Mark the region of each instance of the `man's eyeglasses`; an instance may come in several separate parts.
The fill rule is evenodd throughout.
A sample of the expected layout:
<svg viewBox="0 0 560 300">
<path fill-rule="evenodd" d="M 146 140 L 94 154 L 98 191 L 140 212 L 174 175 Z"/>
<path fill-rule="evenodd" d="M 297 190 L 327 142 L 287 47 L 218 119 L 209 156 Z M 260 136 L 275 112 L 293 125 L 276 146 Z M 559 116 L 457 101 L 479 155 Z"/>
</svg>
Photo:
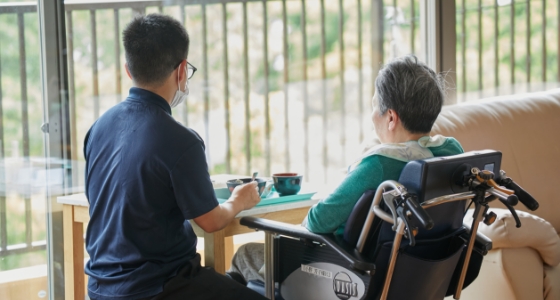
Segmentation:
<svg viewBox="0 0 560 300">
<path fill-rule="evenodd" d="M 197 70 L 197 68 L 193 66 L 193 65 L 188 62 L 187 63 L 187 78 L 190 79 L 192 78 L 194 74 Z"/>
<path fill-rule="evenodd" d="M 191 79 L 196 71 L 197 71 L 197 68 L 188 62 L 187 63 L 187 79 Z M 178 67 L 179 67 L 183 60 L 182 60 L 175 66 L 174 70 L 175 69 Z"/>
</svg>

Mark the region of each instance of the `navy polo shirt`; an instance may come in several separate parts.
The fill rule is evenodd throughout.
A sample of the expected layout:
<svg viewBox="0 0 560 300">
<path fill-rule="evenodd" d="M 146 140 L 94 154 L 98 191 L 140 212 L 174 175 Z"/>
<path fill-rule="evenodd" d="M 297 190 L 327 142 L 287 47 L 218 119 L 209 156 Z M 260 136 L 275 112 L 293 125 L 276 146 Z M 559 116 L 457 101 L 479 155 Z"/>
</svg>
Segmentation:
<svg viewBox="0 0 560 300">
<path fill-rule="evenodd" d="M 202 215 L 214 209 L 218 204 L 210 179 L 202 140 L 196 132 L 183 126 L 172 118 L 170 105 L 161 97 L 151 92 L 137 88 L 131 88 L 127 99 L 104 113 L 89 130 L 84 141 L 84 153 L 86 160 L 86 195 L 90 204 L 90 221 L 87 229 L 86 246 L 90 259 L 85 269 L 89 279 L 88 288 L 90 297 L 97 299 L 134 299 L 152 296 L 161 292 L 165 281 L 174 276 L 179 268 L 195 256 L 197 239 L 188 220 Z"/>
</svg>

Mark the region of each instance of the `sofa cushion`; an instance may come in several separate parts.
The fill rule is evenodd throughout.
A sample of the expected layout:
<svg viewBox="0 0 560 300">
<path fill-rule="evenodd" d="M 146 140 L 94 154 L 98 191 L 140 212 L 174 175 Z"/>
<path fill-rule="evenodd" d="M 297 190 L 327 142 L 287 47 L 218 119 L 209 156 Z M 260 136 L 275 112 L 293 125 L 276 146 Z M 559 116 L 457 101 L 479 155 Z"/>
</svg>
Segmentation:
<svg viewBox="0 0 560 300">
<path fill-rule="evenodd" d="M 530 193 L 540 204 L 540 208 L 533 213 L 547 220 L 560 232 L 560 201 L 556 187 L 556 181 L 560 180 L 560 139 L 557 134 L 560 130 L 560 89 L 556 89 L 545 92 L 498 97 L 444 107 L 433 128 L 432 134 L 438 134 L 454 137 L 460 142 L 466 151 L 489 149 L 501 151 L 503 155 L 501 168 L 506 171 L 508 176 Z M 521 203 L 516 209 L 526 210 Z"/>
<path fill-rule="evenodd" d="M 539 217 L 523 211 L 517 211 L 521 223 L 521 227 L 517 229 L 515 221 L 510 211 L 506 209 L 491 208 L 490 210 L 497 214 L 497 218 L 495 222 L 489 226 L 483 223 L 479 224 L 479 232 L 485 235 L 492 240 L 493 249 L 506 248 L 516 248 L 529 247 L 535 249 L 539 254 L 544 262 L 550 266 L 557 266 L 560 262 L 560 238 L 549 222 Z M 472 224 L 473 209 L 469 209 L 463 221 L 467 224 Z"/>
<path fill-rule="evenodd" d="M 544 266 L 544 273 L 543 292 L 544 300 L 556 300 L 560 299 L 560 266 Z"/>
</svg>

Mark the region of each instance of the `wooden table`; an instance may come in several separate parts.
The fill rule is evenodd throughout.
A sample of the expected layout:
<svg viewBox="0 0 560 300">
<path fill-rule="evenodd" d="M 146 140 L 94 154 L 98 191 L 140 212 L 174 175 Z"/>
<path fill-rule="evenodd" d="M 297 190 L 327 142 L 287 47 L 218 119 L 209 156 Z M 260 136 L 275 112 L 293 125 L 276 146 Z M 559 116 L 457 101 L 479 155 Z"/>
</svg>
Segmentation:
<svg viewBox="0 0 560 300">
<path fill-rule="evenodd" d="M 217 272 L 224 273 L 230 262 L 233 255 L 233 236 L 239 234 L 253 232 L 255 231 L 239 224 L 239 218 L 246 216 L 254 216 L 294 224 L 300 224 L 311 206 L 319 201 L 319 197 L 315 196 L 310 200 L 306 200 L 280 204 L 266 205 L 241 212 L 225 229 L 212 233 L 206 233 L 192 221 L 193 228 L 198 237 L 204 237 L 204 265 L 214 267 Z M 57 197 L 57 202 L 63 204 L 64 257 L 65 279 L 65 290 L 66 300 L 83 299 L 85 294 L 84 257 L 84 224 L 89 223 L 89 204 L 84 193 Z"/>
</svg>

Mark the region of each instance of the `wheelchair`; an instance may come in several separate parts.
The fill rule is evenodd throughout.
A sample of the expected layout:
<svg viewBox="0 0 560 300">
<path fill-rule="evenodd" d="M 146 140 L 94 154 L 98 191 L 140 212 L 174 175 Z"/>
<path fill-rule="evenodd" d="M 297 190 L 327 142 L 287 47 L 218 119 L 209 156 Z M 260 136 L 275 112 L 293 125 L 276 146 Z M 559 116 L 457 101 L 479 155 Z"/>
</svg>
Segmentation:
<svg viewBox="0 0 560 300">
<path fill-rule="evenodd" d="M 332 234 L 314 234 L 302 227 L 254 217 L 243 217 L 240 224 L 265 232 L 265 282 L 249 282 L 248 287 L 257 290 L 270 299 L 298 300 L 329 299 L 440 299 L 452 295 L 459 300 L 463 288 L 467 287 L 478 275 L 483 257 L 492 247 L 492 243 L 488 238 L 477 232 L 479 223 L 493 224 L 497 216 L 488 211 L 489 202 L 498 200 L 512 212 L 518 227 L 522 226 L 513 207 L 520 201 L 531 210 L 538 209 L 538 202 L 519 186 L 500 169 L 502 155 L 500 151 L 484 150 L 451 156 L 412 161 L 405 166 L 398 181 L 386 180 L 374 191 L 366 191 L 356 204 L 346 224 L 344 235 L 340 237 Z M 470 205 L 474 205 L 473 224 L 463 224 L 463 218 Z"/>
</svg>

